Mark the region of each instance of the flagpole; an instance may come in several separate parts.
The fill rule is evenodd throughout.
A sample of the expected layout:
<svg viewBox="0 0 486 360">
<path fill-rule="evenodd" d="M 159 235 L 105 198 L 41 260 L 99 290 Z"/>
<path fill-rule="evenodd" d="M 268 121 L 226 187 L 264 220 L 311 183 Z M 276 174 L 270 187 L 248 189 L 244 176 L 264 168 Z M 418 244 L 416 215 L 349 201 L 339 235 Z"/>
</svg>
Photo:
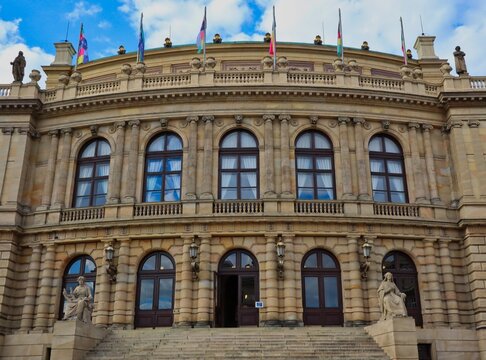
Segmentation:
<svg viewBox="0 0 486 360">
<path fill-rule="evenodd" d="M 79 40 L 78 38 L 78 50 L 76 58 L 75 63 L 74 71 L 77 71 L 78 62 L 80 46 Z M 79 38 L 81 37 L 81 35 L 83 28 L 83 23 L 81 23 L 80 28 L 80 34 Z"/>
<path fill-rule="evenodd" d="M 273 59 L 273 69 L 275 72 L 276 66 L 276 30 L 275 11 L 275 6 L 273 6 L 273 32 L 271 42 L 272 40 L 273 46 L 273 50 L 274 54 Z"/>
<path fill-rule="evenodd" d="M 341 11 L 339 7 L 339 22 L 340 26 L 341 42 L 341 46 L 342 50 L 341 57 L 342 62 L 344 63 L 344 48 L 342 25 L 341 15 Z"/>
<path fill-rule="evenodd" d="M 206 25 L 205 26 L 204 36 L 203 43 L 203 68 L 205 71 L 206 61 L 206 45 L 207 27 L 207 22 L 206 11 L 206 7 L 205 5 L 204 14 L 204 20 Z"/>
<path fill-rule="evenodd" d="M 404 65 L 406 66 L 408 65 L 406 51 L 406 47 L 404 34 L 403 23 L 402 17 L 400 17 L 401 31 L 401 44 L 403 57 L 404 61 Z"/>
</svg>

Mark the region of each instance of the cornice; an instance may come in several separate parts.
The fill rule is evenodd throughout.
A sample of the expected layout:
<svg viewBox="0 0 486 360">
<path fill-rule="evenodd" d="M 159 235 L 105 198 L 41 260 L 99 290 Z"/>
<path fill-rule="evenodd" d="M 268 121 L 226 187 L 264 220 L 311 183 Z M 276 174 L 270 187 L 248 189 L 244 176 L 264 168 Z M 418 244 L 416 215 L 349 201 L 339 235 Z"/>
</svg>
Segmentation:
<svg viewBox="0 0 486 360">
<path fill-rule="evenodd" d="M 31 114 L 39 111 L 44 107 L 40 99 L 18 99 L 4 98 L 0 98 L 0 111 L 4 114 Z"/>
</svg>

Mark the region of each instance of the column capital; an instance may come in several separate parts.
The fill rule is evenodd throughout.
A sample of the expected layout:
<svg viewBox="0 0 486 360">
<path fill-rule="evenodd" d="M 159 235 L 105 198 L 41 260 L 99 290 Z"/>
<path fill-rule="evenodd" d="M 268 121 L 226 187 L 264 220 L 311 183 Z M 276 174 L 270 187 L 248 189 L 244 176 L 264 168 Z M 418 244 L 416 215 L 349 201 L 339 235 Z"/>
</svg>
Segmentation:
<svg viewBox="0 0 486 360">
<path fill-rule="evenodd" d="M 64 128 L 62 129 L 61 130 L 62 134 L 67 135 L 71 135 L 73 130 L 72 128 Z"/>
<path fill-rule="evenodd" d="M 53 137 L 57 137 L 59 134 L 59 130 L 57 129 L 53 130 L 50 130 L 48 133 L 49 136 Z"/>
<path fill-rule="evenodd" d="M 215 117 L 212 115 L 204 115 L 203 117 L 202 115 L 202 120 L 205 124 L 210 123 L 212 123 L 214 121 Z"/>
<path fill-rule="evenodd" d="M 282 121 L 289 121 L 291 120 L 291 116 L 288 114 L 280 114 L 278 117 L 279 120 Z"/>
<path fill-rule="evenodd" d="M 429 124 L 422 124 L 422 129 L 426 132 L 428 132 L 433 129 L 433 126 Z"/>
<path fill-rule="evenodd" d="M 455 120 L 451 119 L 447 122 L 446 126 L 446 130 L 450 130 L 452 128 L 460 128 L 464 125 L 463 124 L 462 120 Z"/>
<path fill-rule="evenodd" d="M 342 125 L 347 126 L 347 124 L 352 120 L 348 117 L 338 117 L 338 121 L 337 119 L 339 125 L 341 126 Z"/>
<path fill-rule="evenodd" d="M 439 242 L 439 239 L 435 237 L 427 237 L 423 239 L 424 244 L 430 246 L 432 243 L 432 245 Z"/>
<path fill-rule="evenodd" d="M 408 124 L 408 129 L 410 130 L 414 129 L 415 130 L 420 128 L 420 124 L 416 122 L 411 122 L 409 123 Z"/>
<path fill-rule="evenodd" d="M 117 130 L 124 128 L 125 128 L 126 124 L 126 122 L 124 121 L 118 121 L 114 123 L 114 128 Z"/>
<path fill-rule="evenodd" d="M 353 124 L 355 125 L 359 125 L 363 126 L 366 122 L 367 121 L 363 118 L 359 117 L 356 117 L 352 119 Z"/>
<path fill-rule="evenodd" d="M 131 120 L 129 121 L 128 122 L 128 126 L 133 127 L 131 128 L 135 127 L 139 127 L 140 125 L 140 120 Z"/>
<path fill-rule="evenodd" d="M 478 120 L 468 120 L 468 126 L 471 128 L 478 128 L 480 125 L 480 121 Z"/>
<path fill-rule="evenodd" d="M 10 135 L 14 132 L 14 128 L 12 127 L 2 127 L 2 133 L 6 135 Z"/>
<path fill-rule="evenodd" d="M 186 119 L 187 122 L 190 123 L 197 123 L 199 119 L 199 117 L 197 116 L 187 116 Z"/>
<path fill-rule="evenodd" d="M 275 115 L 269 114 L 264 114 L 262 117 L 265 122 L 272 121 L 275 119 Z"/>
<path fill-rule="evenodd" d="M 347 235 L 346 237 L 348 241 L 354 241 L 358 242 L 361 238 L 361 235 L 355 234 L 349 234 L 351 235 Z"/>
</svg>

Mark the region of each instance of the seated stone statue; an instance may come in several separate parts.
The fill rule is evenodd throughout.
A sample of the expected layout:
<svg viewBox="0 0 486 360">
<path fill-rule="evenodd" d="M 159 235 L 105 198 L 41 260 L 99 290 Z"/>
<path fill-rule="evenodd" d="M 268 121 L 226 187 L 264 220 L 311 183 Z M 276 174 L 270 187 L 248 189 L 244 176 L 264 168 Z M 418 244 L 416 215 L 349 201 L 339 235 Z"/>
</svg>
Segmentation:
<svg viewBox="0 0 486 360">
<path fill-rule="evenodd" d="M 393 280 L 393 275 L 389 272 L 387 272 L 384 277 L 384 279 L 379 287 L 378 292 L 379 302 L 381 313 L 382 314 L 380 320 L 386 320 L 395 317 L 403 317 L 407 316 L 407 311 L 405 306 L 405 302 L 406 294 L 400 292 Z"/>
<path fill-rule="evenodd" d="M 91 290 L 89 286 L 85 284 L 85 279 L 82 275 L 78 279 L 78 285 L 73 291 L 69 293 L 64 288 L 63 295 L 66 300 L 64 311 L 64 315 L 63 320 L 77 319 L 86 323 L 91 323 L 91 314 L 93 309 L 93 305 L 91 303 L 92 297 Z"/>
</svg>

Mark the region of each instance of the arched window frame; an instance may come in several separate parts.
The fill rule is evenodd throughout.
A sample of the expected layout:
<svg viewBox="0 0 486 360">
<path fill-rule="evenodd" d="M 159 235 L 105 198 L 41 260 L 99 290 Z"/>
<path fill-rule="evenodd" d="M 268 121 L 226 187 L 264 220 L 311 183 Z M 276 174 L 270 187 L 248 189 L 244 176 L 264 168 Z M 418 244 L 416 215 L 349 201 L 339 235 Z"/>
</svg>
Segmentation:
<svg viewBox="0 0 486 360">
<path fill-rule="evenodd" d="M 295 141 L 295 162 L 296 176 L 297 198 L 300 200 L 332 200 L 336 199 L 335 180 L 334 155 L 332 144 L 328 136 L 318 131 L 310 130 L 299 134 Z M 316 136 L 321 136 L 329 143 L 329 148 L 318 148 L 316 145 Z M 310 148 L 298 147 L 298 143 L 301 138 L 310 134 Z M 304 164 L 299 164 L 299 159 L 306 159 L 310 158 L 312 163 L 308 168 L 303 167 Z M 300 186 L 303 181 L 306 181 L 305 175 L 312 177 L 312 186 Z M 319 164 L 318 159 L 328 159 L 331 165 L 327 168 L 319 168 L 326 163 Z M 325 182 L 331 180 L 330 186 L 326 186 Z M 298 179 L 302 176 L 302 181 Z M 312 196 L 308 195 L 312 192 Z"/>
<path fill-rule="evenodd" d="M 382 134 L 377 134 L 371 138 L 368 145 L 370 165 L 371 181 L 373 196 L 373 200 L 377 202 L 408 203 L 408 193 L 403 153 L 403 150 L 399 143 L 393 137 Z M 378 140 L 382 151 L 376 151 L 370 149 L 372 142 Z M 387 141 L 391 142 L 400 152 L 393 152 L 387 151 L 387 146 L 390 146 Z M 393 163 L 395 167 L 399 164 L 401 168 L 401 172 L 395 172 L 389 171 Z M 378 187 L 380 183 L 379 178 L 383 179 L 383 184 L 384 189 Z M 392 181 L 402 181 L 394 183 L 395 189 L 391 189 Z M 397 185 L 401 186 L 403 190 L 396 190 Z M 376 166 L 381 167 L 379 170 Z"/>
<path fill-rule="evenodd" d="M 77 161 L 76 177 L 73 200 L 73 207 L 77 208 L 95 206 L 101 206 L 105 204 L 107 199 L 110 165 L 110 160 L 111 147 L 107 140 L 103 138 L 96 138 L 86 143 L 82 148 L 78 156 Z M 83 157 L 84 154 L 92 144 L 95 144 L 94 154 L 91 156 Z M 100 155 L 100 152 L 107 148 L 110 149 L 108 153 Z M 90 187 L 88 191 L 82 188 L 87 186 Z M 88 171 L 91 171 L 91 175 L 87 176 Z"/>
<path fill-rule="evenodd" d="M 158 134 L 151 139 L 147 147 L 145 155 L 143 190 L 143 202 L 154 202 L 177 201 L 181 201 L 182 174 L 183 158 L 183 142 L 178 134 L 171 132 L 164 132 Z M 150 147 L 160 138 L 164 138 L 163 145 L 163 149 L 159 151 L 150 151 Z M 170 137 L 175 137 L 180 144 L 180 148 L 173 150 L 169 149 L 169 142 L 166 140 Z M 160 181 L 160 191 L 155 183 L 156 187 L 152 190 L 149 182 L 149 178 L 160 179 L 155 182 Z M 161 170 L 151 171 L 151 164 L 156 164 L 156 161 L 160 161 L 162 165 Z M 168 169 L 167 165 L 170 160 L 175 160 L 172 164 L 179 164 L 178 169 L 174 170 Z M 174 183 L 174 179 L 178 179 L 178 184 Z M 157 193 L 160 193 L 160 197 L 157 198 Z"/>
<path fill-rule="evenodd" d="M 233 130 L 224 135 L 220 141 L 219 160 L 219 176 L 218 187 L 219 199 L 226 200 L 254 200 L 259 199 L 259 155 L 258 140 L 251 132 L 244 130 Z M 255 143 L 255 147 L 241 147 L 242 134 L 246 134 L 252 137 Z M 255 186 L 242 186 L 242 179 L 245 174 L 255 174 Z M 236 158 L 236 168 L 223 168 L 223 161 L 225 157 L 229 157 L 234 155 Z M 237 133 L 237 142 L 236 147 L 223 147 L 224 141 L 231 135 Z M 223 180 L 226 175 L 230 176 L 231 173 L 236 174 L 236 186 L 223 186 Z M 250 157 L 255 156 L 255 168 L 245 168 L 243 165 L 242 158 L 246 156 Z M 227 196 L 225 191 L 235 191 L 235 196 Z M 253 196 L 245 196 L 251 193 Z"/>
<path fill-rule="evenodd" d="M 97 269 L 96 264 L 92 257 L 88 255 L 81 255 L 73 258 L 68 264 L 65 269 L 63 274 L 62 285 L 62 290 L 66 289 L 68 293 L 74 289 L 78 284 L 78 280 L 79 276 L 83 276 L 85 278 L 85 282 L 91 289 L 93 298 L 91 303 L 94 303 Z M 59 315 L 59 319 L 62 319 L 64 315 L 64 308 L 65 300 L 61 290 L 61 297 Z M 74 267 L 79 260 L 79 271 L 74 273 L 75 269 Z M 94 264 L 94 271 L 88 271 L 93 268 Z M 72 267 L 74 271 L 70 274 Z"/>
<path fill-rule="evenodd" d="M 388 253 L 383 257 L 382 266 L 382 273 L 383 277 L 386 272 L 391 272 L 393 275 L 394 281 L 401 292 L 407 292 L 400 285 L 401 279 L 412 279 L 415 283 L 414 291 L 415 303 L 416 306 L 411 307 L 410 304 L 411 299 L 409 295 L 405 300 L 407 307 L 408 315 L 414 317 L 417 326 L 422 326 L 423 324 L 418 277 L 418 273 L 415 264 L 410 256 L 401 251 L 393 250 Z M 393 267 L 387 266 L 387 259 L 393 256 Z M 403 268 L 404 263 L 407 267 Z"/>
</svg>

